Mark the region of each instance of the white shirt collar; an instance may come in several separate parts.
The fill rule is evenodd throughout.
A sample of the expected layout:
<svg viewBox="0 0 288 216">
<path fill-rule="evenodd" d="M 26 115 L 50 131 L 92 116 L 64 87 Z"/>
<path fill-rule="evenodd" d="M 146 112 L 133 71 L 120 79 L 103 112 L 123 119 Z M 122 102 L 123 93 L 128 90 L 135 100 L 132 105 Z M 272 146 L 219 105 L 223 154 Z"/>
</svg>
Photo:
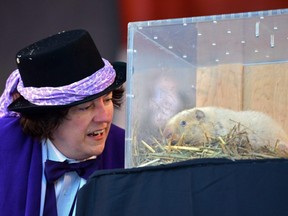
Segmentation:
<svg viewBox="0 0 288 216">
<path fill-rule="evenodd" d="M 43 142 L 43 147 L 47 149 L 46 154 L 47 156 L 45 158 L 50 160 L 63 162 L 63 161 L 67 160 L 70 164 L 71 163 L 81 162 L 78 160 L 68 158 L 59 151 L 55 146 L 50 139 L 47 139 L 47 140 Z M 96 156 L 92 156 L 92 157 L 86 159 L 86 160 L 96 158 Z"/>
</svg>

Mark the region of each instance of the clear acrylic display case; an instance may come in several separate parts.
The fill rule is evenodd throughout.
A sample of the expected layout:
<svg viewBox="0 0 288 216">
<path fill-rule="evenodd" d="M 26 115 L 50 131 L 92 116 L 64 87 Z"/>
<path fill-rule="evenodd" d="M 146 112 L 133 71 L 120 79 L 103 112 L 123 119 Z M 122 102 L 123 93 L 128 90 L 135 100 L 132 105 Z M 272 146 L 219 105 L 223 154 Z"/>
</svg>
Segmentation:
<svg viewBox="0 0 288 216">
<path fill-rule="evenodd" d="M 250 110 L 262 112 L 270 116 L 281 125 L 284 131 L 288 132 L 288 120 L 287 111 L 288 99 L 287 95 L 288 85 L 288 9 L 209 16 L 137 22 L 128 23 L 128 47 L 127 52 L 128 60 L 126 88 L 127 92 L 126 109 L 126 167 L 134 167 L 169 163 L 177 161 L 186 160 L 189 148 L 175 151 L 166 148 L 171 145 L 163 134 L 164 127 L 170 118 L 180 111 L 197 107 L 221 107 L 237 111 Z M 206 157 L 207 148 L 197 153 L 200 157 Z"/>
</svg>

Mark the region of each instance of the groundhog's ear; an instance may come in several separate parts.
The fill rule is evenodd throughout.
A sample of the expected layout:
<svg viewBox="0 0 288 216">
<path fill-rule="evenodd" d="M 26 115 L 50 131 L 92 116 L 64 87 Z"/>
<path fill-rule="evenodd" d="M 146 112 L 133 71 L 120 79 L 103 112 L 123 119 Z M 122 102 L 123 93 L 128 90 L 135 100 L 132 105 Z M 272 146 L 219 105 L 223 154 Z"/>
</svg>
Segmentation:
<svg viewBox="0 0 288 216">
<path fill-rule="evenodd" d="M 204 119 L 205 117 L 205 113 L 204 112 L 200 110 L 196 110 L 195 115 L 196 119 L 199 121 Z"/>
</svg>

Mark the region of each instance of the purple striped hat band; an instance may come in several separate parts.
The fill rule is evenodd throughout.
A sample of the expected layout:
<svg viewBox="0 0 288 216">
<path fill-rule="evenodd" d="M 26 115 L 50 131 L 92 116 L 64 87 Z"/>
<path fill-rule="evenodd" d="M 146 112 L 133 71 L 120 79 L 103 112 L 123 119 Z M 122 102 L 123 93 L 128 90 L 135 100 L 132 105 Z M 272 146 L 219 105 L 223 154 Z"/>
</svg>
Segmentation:
<svg viewBox="0 0 288 216">
<path fill-rule="evenodd" d="M 20 74 L 18 70 L 16 70 L 11 74 L 7 80 L 5 89 L 0 99 L 0 116 L 6 115 L 8 114 L 7 107 L 13 102 L 12 93 L 16 90 L 27 100 L 32 103 L 36 105 L 42 106 L 47 105 L 64 105 L 81 100 L 88 96 L 96 94 L 104 90 L 108 87 L 115 81 L 116 73 L 111 64 L 105 59 L 103 59 L 104 63 L 105 63 L 104 67 L 92 74 L 92 75 L 81 80 L 65 86 L 57 87 L 24 87 L 23 82 L 21 79 Z"/>
</svg>

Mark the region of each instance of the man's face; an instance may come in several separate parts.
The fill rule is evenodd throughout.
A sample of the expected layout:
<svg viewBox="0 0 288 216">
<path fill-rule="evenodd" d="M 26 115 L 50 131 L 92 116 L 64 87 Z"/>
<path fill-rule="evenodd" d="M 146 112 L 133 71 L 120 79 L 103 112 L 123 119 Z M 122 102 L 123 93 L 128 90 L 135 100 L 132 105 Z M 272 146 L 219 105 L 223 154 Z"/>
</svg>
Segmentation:
<svg viewBox="0 0 288 216">
<path fill-rule="evenodd" d="M 114 109 L 112 99 L 112 92 L 111 92 L 103 96 L 92 101 L 75 106 L 69 109 L 67 116 L 53 134 L 53 143 L 59 151 L 67 157 L 73 159 L 79 160 L 88 158 L 92 156 L 98 155 L 102 153 L 104 149 L 106 140 L 108 135 L 113 117 Z"/>
</svg>

